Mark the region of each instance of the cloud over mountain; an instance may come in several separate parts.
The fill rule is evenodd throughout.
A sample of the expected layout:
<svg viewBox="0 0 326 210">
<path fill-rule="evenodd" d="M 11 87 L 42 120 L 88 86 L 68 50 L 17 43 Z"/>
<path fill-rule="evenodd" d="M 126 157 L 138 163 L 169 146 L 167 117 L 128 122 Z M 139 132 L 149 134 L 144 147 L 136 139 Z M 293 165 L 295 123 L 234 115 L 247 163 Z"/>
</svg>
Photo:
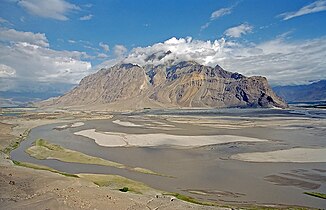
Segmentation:
<svg viewBox="0 0 326 210">
<path fill-rule="evenodd" d="M 139 47 L 132 49 L 123 62 L 130 62 L 136 64 L 143 65 L 150 63 L 154 65 L 158 65 L 170 60 L 174 60 L 175 62 L 192 60 L 204 65 L 215 66 L 217 63 L 227 70 L 240 72 L 246 75 L 260 75 L 265 76 L 270 80 L 272 84 L 298 84 L 326 77 L 326 72 L 324 68 L 326 65 L 326 37 L 316 39 L 306 40 L 298 42 L 289 42 L 284 37 L 280 37 L 267 41 L 256 44 L 252 43 L 247 44 L 243 44 L 233 41 L 229 41 L 223 38 L 217 40 L 211 41 L 194 40 L 190 37 L 184 38 L 176 38 L 174 37 L 162 43 L 156 43 L 150 46 L 144 47 Z M 111 60 L 104 63 L 112 65 L 122 60 Z"/>
</svg>

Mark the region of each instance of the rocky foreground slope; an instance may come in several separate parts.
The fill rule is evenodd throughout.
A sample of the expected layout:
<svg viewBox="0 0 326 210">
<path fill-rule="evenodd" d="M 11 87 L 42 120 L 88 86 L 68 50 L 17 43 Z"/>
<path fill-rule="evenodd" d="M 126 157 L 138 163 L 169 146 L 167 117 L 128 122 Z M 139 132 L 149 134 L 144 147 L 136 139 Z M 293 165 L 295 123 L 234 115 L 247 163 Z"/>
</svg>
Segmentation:
<svg viewBox="0 0 326 210">
<path fill-rule="evenodd" d="M 125 107 L 127 103 L 129 108 L 162 107 L 214 107 L 218 108 L 229 107 L 287 107 L 286 103 L 272 91 L 266 78 L 259 76 L 247 77 L 238 73 L 234 73 L 223 70 L 220 66 L 211 67 L 202 65 L 192 61 L 188 61 L 175 64 L 167 64 L 155 66 L 151 65 L 142 66 L 131 64 L 119 64 L 107 69 L 102 69 L 96 73 L 83 78 L 78 86 L 66 94 L 56 99 L 46 102 L 45 105 L 58 106 L 93 106 L 98 105 L 103 107 L 108 106 L 113 104 L 117 107 Z"/>
</svg>

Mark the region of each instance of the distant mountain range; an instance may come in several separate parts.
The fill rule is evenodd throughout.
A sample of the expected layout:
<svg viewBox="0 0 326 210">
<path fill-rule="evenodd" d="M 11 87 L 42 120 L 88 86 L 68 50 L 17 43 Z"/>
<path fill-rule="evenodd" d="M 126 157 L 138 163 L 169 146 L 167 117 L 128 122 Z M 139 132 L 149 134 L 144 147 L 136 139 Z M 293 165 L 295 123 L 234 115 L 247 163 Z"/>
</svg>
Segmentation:
<svg viewBox="0 0 326 210">
<path fill-rule="evenodd" d="M 176 63 L 171 61 L 161 65 L 149 65 L 141 66 L 128 63 L 119 64 L 112 67 L 102 69 L 96 73 L 83 78 L 78 86 L 61 97 L 41 103 L 42 106 L 75 107 L 86 107 L 89 109 L 119 109 L 123 110 L 128 109 L 153 108 L 182 107 L 214 107 L 218 108 L 231 107 L 287 107 L 287 104 L 273 92 L 268 83 L 266 78 L 258 76 L 247 77 L 240 74 L 226 71 L 219 66 L 212 67 L 201 65 L 193 61 L 187 61 Z"/>
<path fill-rule="evenodd" d="M 44 85 L 46 84 L 42 84 L 40 85 L 34 85 L 32 88 L 28 87 L 23 87 L 15 88 L 15 90 L 0 91 L 0 107 L 23 107 L 28 105 L 32 102 L 35 102 L 45 100 L 52 97 L 57 97 L 62 95 L 72 89 L 74 85 L 70 84 L 52 84 Z"/>
<path fill-rule="evenodd" d="M 283 98 L 288 102 L 303 102 L 322 101 L 326 101 L 326 80 L 321 80 L 321 81 L 306 85 L 285 86 L 281 86 L 273 87 L 273 89 L 276 93 L 279 96 Z"/>
</svg>

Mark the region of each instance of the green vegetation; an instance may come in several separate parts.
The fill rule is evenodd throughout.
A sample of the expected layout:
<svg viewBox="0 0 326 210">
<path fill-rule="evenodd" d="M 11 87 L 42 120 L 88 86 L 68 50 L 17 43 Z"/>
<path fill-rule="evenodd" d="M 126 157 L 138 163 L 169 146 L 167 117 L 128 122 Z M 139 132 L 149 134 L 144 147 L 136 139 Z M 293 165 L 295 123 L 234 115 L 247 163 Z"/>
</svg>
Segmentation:
<svg viewBox="0 0 326 210">
<path fill-rule="evenodd" d="M 8 155 L 9 155 L 11 151 L 19 147 L 20 143 L 29 135 L 30 131 L 30 129 L 26 129 L 28 130 L 25 130 L 23 134 L 22 134 L 13 141 L 11 142 L 9 146 L 3 149 L 3 152 Z"/>
<path fill-rule="evenodd" d="M 127 190 L 122 192 L 131 192 L 140 194 L 155 193 L 159 193 L 160 191 L 153 189 L 141 182 L 136 181 L 117 175 L 96 174 L 78 174 L 79 177 L 90 181 L 101 187 L 108 187 L 111 189 L 123 191 L 121 190 Z"/>
<path fill-rule="evenodd" d="M 51 172 L 60 174 L 65 176 L 79 178 L 77 175 L 73 174 L 66 173 L 58 171 L 52 168 L 46 166 L 35 164 L 24 162 L 17 161 L 13 160 L 13 162 L 15 165 L 25 167 L 34 169 L 39 170 L 44 170 L 49 171 Z"/>
<path fill-rule="evenodd" d="M 13 160 L 13 163 L 18 166 L 35 169 L 36 170 L 41 170 L 48 171 L 59 174 L 69 177 L 80 178 L 90 181 L 97 185 L 101 187 L 108 187 L 111 189 L 118 190 L 122 192 L 131 192 L 139 194 L 154 193 L 160 193 L 160 191 L 156 190 L 153 189 L 143 183 L 132 180 L 118 175 L 95 174 L 71 174 L 59 171 L 55 169 L 46 166 L 35 164 L 24 162 L 17 161 Z"/>
<path fill-rule="evenodd" d="M 316 197 L 323 199 L 326 199 L 326 194 L 325 193 L 313 192 L 304 192 L 304 194 L 305 194 Z"/>
<path fill-rule="evenodd" d="M 148 174 L 159 175 L 159 174 L 148 169 L 138 168 L 131 168 L 119 163 L 92 156 L 76 151 L 65 148 L 59 145 L 53 144 L 43 139 L 39 139 L 35 141 L 35 145 L 27 149 L 26 151 L 29 155 L 33 157 L 41 160 L 48 159 L 54 159 L 59 160 L 65 162 L 77 163 L 90 164 L 100 165 L 119 168 L 121 169 L 125 169 L 142 173 Z"/>
<path fill-rule="evenodd" d="M 171 195 L 177 198 L 178 199 L 188 202 L 201 205 L 210 206 L 218 206 L 217 204 L 210 202 L 206 202 L 200 201 L 192 197 L 184 195 L 177 193 L 168 193 L 164 195 Z"/>
</svg>

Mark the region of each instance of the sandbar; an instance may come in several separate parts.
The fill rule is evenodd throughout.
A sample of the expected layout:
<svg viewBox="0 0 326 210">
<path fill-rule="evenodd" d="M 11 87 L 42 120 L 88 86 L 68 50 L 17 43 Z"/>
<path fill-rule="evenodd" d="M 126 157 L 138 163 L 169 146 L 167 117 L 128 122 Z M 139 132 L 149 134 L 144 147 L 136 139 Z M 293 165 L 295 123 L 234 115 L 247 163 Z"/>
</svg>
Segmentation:
<svg viewBox="0 0 326 210">
<path fill-rule="evenodd" d="M 79 127 L 84 125 L 84 123 L 82 122 L 76 122 L 74 123 L 69 127 L 75 128 L 73 127 Z"/>
<path fill-rule="evenodd" d="M 130 122 L 126 121 L 114 120 L 115 121 L 111 121 L 114 123 L 122 126 L 131 127 L 142 127 L 142 125 L 140 125 Z"/>
<path fill-rule="evenodd" d="M 73 134 L 86 137 L 95 140 L 96 143 L 101 146 L 112 147 L 135 146 L 136 147 L 152 147 L 166 145 L 185 147 L 194 147 L 210 145 L 227 143 L 236 142 L 255 142 L 268 141 L 264 139 L 253 138 L 240 136 L 228 135 L 217 135 L 197 136 L 175 135 L 161 133 L 147 134 L 131 134 L 111 132 L 98 132 L 94 129 L 89 129 L 76 132 Z"/>
<path fill-rule="evenodd" d="M 231 159 L 235 159 L 243 161 L 254 162 L 297 162 L 301 163 L 318 162 L 326 162 L 326 148 L 290 148 L 292 149 L 281 150 L 266 152 L 241 153 L 239 154 L 233 155 L 232 154 Z"/>
</svg>

